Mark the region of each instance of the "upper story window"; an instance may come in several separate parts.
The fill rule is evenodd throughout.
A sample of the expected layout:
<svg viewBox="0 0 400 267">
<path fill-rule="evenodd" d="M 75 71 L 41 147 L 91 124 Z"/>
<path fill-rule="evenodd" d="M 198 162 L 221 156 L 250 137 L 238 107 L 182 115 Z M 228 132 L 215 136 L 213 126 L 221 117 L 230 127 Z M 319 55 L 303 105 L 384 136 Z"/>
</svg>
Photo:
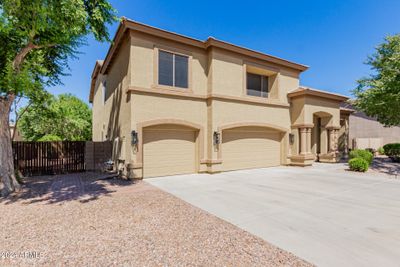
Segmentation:
<svg viewBox="0 0 400 267">
<path fill-rule="evenodd" d="M 186 56 L 172 53 L 159 50 L 158 73 L 158 83 L 161 85 L 184 88 L 188 88 L 188 57 Z"/>
<path fill-rule="evenodd" d="M 251 73 L 247 73 L 247 95 L 267 98 L 268 96 L 268 76 L 260 75 Z"/>
</svg>

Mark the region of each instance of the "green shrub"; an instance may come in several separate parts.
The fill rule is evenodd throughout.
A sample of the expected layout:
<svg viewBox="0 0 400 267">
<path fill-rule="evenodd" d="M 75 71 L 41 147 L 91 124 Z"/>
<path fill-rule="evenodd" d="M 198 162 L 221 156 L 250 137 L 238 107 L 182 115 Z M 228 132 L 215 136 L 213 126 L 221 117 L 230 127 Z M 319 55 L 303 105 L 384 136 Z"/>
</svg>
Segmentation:
<svg viewBox="0 0 400 267">
<path fill-rule="evenodd" d="M 373 159 L 373 154 L 370 152 L 366 150 L 358 149 L 354 150 L 352 150 L 349 154 L 349 158 L 352 159 L 357 158 L 361 158 L 365 160 L 368 164 L 369 166 L 372 163 Z"/>
<path fill-rule="evenodd" d="M 377 150 L 380 155 L 384 155 L 385 153 L 385 151 L 383 147 L 379 147 Z"/>
<path fill-rule="evenodd" d="M 45 135 L 39 139 L 37 140 L 40 141 L 62 141 L 62 140 L 59 136 L 51 134 L 46 134 L 48 135 Z"/>
<path fill-rule="evenodd" d="M 349 160 L 348 165 L 349 163 L 350 170 L 355 171 L 361 172 L 365 172 L 368 170 L 369 164 L 366 160 L 360 157 L 356 157 Z"/>
<path fill-rule="evenodd" d="M 394 161 L 396 162 L 400 162 L 400 143 L 391 143 L 383 146 L 383 147 L 385 154 L 386 155 Z"/>
<path fill-rule="evenodd" d="M 377 151 L 376 149 L 372 148 L 366 148 L 365 150 L 373 154 L 374 156 Z"/>
</svg>

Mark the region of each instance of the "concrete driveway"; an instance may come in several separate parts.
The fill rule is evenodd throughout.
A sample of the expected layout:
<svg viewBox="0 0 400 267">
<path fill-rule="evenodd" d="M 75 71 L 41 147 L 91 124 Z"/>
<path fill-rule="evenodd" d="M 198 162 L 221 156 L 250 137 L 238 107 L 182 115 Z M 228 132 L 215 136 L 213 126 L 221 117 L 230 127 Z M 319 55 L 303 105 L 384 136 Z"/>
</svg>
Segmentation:
<svg viewBox="0 0 400 267">
<path fill-rule="evenodd" d="M 229 172 L 214 175 L 200 174 L 173 176 L 148 179 L 146 181 L 251 233 L 258 236 L 319 266 L 400 266 L 400 179 L 392 179 L 378 175 L 374 176 L 350 173 L 343 170 L 343 164 L 318 164 L 317 166 L 305 168 L 291 167 L 280 167 Z"/>
</svg>

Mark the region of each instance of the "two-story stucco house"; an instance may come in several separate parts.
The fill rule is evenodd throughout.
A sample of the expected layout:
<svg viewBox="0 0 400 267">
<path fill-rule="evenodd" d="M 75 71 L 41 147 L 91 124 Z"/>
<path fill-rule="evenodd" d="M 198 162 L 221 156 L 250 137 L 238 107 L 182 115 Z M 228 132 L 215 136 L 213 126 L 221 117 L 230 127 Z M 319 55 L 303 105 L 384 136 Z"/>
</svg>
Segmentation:
<svg viewBox="0 0 400 267">
<path fill-rule="evenodd" d="M 311 165 L 313 161 L 336 162 L 338 158 L 337 142 L 340 125 L 340 104 L 347 97 L 299 86 L 299 75 L 308 68 L 303 65 L 224 42 L 210 37 L 205 42 L 128 20 L 123 18 L 104 61 L 97 61 L 93 72 L 89 99 L 93 104 L 93 141 L 110 140 L 114 142 L 114 159 L 132 179 L 168 175 L 204 172 L 210 173 L 250 168 L 257 168 L 281 165 Z"/>
</svg>

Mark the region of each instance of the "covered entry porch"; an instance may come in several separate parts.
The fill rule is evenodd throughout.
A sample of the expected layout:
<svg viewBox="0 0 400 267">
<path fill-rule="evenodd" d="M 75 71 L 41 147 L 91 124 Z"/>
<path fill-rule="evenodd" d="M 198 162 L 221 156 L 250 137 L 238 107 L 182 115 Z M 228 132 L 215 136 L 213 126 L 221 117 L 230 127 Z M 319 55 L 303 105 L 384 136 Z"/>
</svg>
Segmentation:
<svg viewBox="0 0 400 267">
<path fill-rule="evenodd" d="M 347 97 L 313 89 L 302 87 L 288 94 L 291 102 L 291 123 L 290 146 L 289 157 L 291 165 L 305 166 L 312 165 L 313 161 L 326 162 L 336 162 L 340 159 L 338 149 L 338 144 L 340 125 L 340 103 L 347 100 Z"/>
</svg>

